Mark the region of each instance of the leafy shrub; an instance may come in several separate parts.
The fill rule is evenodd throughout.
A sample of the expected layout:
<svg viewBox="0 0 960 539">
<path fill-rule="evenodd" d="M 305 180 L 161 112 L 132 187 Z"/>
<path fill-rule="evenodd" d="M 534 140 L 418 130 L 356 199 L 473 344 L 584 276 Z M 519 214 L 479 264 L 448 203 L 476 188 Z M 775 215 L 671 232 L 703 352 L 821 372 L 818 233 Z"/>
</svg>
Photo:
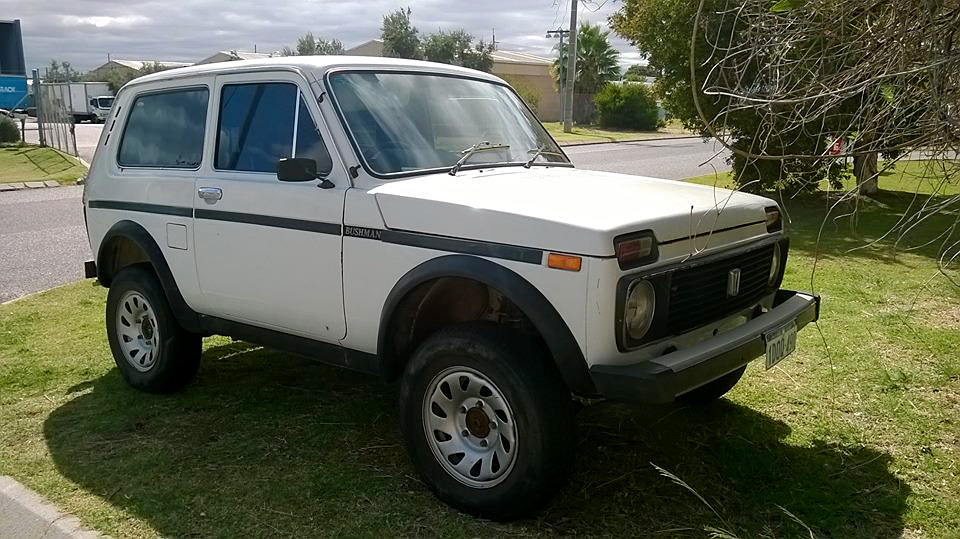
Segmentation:
<svg viewBox="0 0 960 539">
<path fill-rule="evenodd" d="M 7 117 L 0 117 L 0 143 L 14 143 L 20 141 L 20 130 L 14 121 Z"/>
<path fill-rule="evenodd" d="M 596 109 L 601 127 L 641 130 L 653 130 L 657 128 L 659 123 L 657 102 L 651 91 L 644 84 L 632 83 L 616 84 L 610 83 L 603 87 L 595 97 Z"/>
</svg>

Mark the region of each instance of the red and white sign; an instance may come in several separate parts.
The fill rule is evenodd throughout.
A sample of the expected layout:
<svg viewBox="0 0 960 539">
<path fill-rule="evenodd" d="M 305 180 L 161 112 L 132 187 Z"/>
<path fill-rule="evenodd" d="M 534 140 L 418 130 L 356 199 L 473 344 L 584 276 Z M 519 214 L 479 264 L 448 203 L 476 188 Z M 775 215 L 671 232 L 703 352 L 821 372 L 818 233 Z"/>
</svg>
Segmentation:
<svg viewBox="0 0 960 539">
<path fill-rule="evenodd" d="M 843 152 L 843 139 L 837 138 L 831 145 L 829 149 L 829 154 L 833 156 L 840 156 Z"/>
</svg>

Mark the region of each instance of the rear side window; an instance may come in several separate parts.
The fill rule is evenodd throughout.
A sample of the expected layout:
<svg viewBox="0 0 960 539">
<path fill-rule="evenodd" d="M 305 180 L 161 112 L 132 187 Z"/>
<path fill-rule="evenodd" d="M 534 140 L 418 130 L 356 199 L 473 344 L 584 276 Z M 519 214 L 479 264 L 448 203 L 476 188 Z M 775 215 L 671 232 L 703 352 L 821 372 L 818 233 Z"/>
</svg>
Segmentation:
<svg viewBox="0 0 960 539">
<path fill-rule="evenodd" d="M 297 86 L 289 83 L 256 83 L 246 84 L 224 85 L 221 91 L 220 108 L 215 169 L 275 173 L 280 158 L 294 157 L 313 158 L 317 163 L 317 171 L 322 174 L 329 172 L 331 168 L 330 156 L 318 133 Z"/>
<path fill-rule="evenodd" d="M 118 155 L 118 165 L 129 167 L 197 168 L 201 161 L 209 93 L 206 88 L 190 88 L 149 94 L 138 96 L 131 106 Z"/>
</svg>

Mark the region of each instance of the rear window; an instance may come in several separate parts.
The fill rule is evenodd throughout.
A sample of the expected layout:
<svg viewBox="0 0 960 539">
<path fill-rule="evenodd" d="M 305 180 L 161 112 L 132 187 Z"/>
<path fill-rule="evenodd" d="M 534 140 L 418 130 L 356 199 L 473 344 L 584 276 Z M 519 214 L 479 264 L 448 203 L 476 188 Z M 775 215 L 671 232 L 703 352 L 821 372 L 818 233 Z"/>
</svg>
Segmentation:
<svg viewBox="0 0 960 539">
<path fill-rule="evenodd" d="M 133 101 L 121 141 L 118 156 L 118 165 L 128 167 L 197 168 L 201 163 L 209 93 L 206 88 L 191 88 L 140 95 Z"/>
</svg>

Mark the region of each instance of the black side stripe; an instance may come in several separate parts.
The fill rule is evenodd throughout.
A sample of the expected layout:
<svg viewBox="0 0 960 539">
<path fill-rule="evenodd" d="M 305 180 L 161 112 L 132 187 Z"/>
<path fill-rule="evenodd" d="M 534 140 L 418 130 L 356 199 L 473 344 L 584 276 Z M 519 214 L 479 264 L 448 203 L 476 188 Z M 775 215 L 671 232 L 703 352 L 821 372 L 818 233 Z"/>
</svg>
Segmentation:
<svg viewBox="0 0 960 539">
<path fill-rule="evenodd" d="M 88 202 L 90 208 L 113 209 L 187 217 L 199 219 L 231 222 L 290 229 L 333 235 L 341 235 L 368 239 L 390 243 L 454 253 L 468 254 L 508 260 L 539 265 L 543 259 L 543 250 L 527 247 L 403 231 L 389 230 L 350 226 L 343 227 L 339 224 L 246 213 L 212 210 L 129 202 L 99 200 Z"/>
<path fill-rule="evenodd" d="M 694 239 L 701 237 L 733 230 L 758 224 L 762 224 L 766 222 L 765 220 L 756 221 L 719 229 L 716 229 L 700 233 L 690 236 L 685 236 L 665 241 L 658 242 L 658 245 L 666 245 L 683 241 Z"/>
<path fill-rule="evenodd" d="M 121 210 L 177 216 L 184 217 L 192 217 L 193 213 L 193 209 L 188 207 L 184 207 L 163 205 L 122 201 L 100 200 L 92 200 L 88 202 L 90 208 Z"/>
<path fill-rule="evenodd" d="M 254 214 L 203 209 L 195 209 L 195 218 L 199 219 L 223 221 L 299 230 L 324 234 L 341 235 L 341 224 L 289 218 Z"/>
<path fill-rule="evenodd" d="M 449 252 L 477 255 L 540 265 L 543 259 L 543 251 L 538 249 L 511 245 L 430 235 L 417 233 L 389 230 L 383 230 L 380 238 L 383 242 Z"/>
<path fill-rule="evenodd" d="M 344 231 L 344 236 L 381 241 L 387 243 L 417 247 L 455 253 L 469 254 L 536 264 L 542 264 L 543 251 L 535 248 L 456 238 L 395 230 L 390 230 L 353 226 L 345 226 Z"/>
</svg>

